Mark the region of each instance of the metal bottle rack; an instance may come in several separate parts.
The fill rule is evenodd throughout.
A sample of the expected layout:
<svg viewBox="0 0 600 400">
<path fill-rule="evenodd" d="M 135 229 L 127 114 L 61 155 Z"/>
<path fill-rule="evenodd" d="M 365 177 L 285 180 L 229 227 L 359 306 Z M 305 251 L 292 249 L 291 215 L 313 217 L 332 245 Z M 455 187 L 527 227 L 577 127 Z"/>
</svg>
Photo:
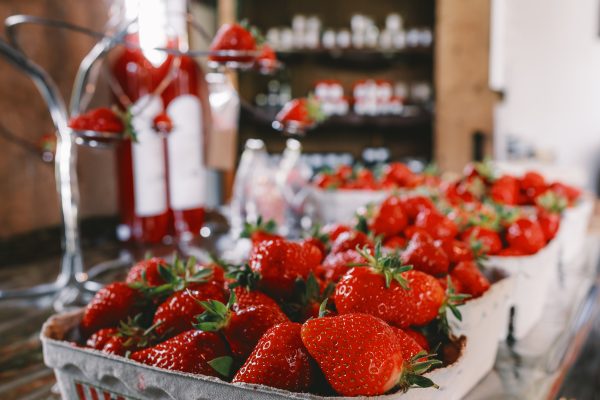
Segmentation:
<svg viewBox="0 0 600 400">
<path fill-rule="evenodd" d="M 103 286 L 93 280 L 93 274 L 86 274 L 82 254 L 79 223 L 79 209 L 80 199 L 76 166 L 78 145 L 94 147 L 106 147 L 121 139 L 112 133 L 92 131 L 75 131 L 68 126 L 69 117 L 80 114 L 95 91 L 96 68 L 113 48 L 120 46 L 140 48 L 125 41 L 125 36 L 135 20 L 122 24 L 113 34 L 96 32 L 87 28 L 61 21 L 27 15 L 14 15 L 4 20 L 8 41 L 0 40 L 0 55 L 16 68 L 31 78 L 47 105 L 55 130 L 57 138 L 55 165 L 56 187 L 59 199 L 63 229 L 62 246 L 63 252 L 58 276 L 54 282 L 16 290 L 0 290 L 0 300 L 38 297 L 55 294 L 55 308 L 61 309 L 81 301 L 81 295 L 87 292 L 94 292 Z M 75 78 L 69 110 L 55 83 L 46 71 L 30 59 L 20 48 L 18 44 L 17 28 L 26 24 L 43 25 L 85 34 L 99 40 L 81 62 Z M 182 56 L 201 58 L 212 56 L 247 57 L 256 58 L 258 51 L 240 51 L 230 50 L 216 51 L 198 50 L 182 52 L 174 49 L 155 48 L 177 57 Z M 102 270 L 124 267 L 130 260 L 115 260 L 96 265 L 93 269 Z M 186 14 L 191 27 L 199 32 L 208 41 L 212 38 Z M 247 68 L 251 65 L 232 62 L 217 67 L 231 69 Z"/>
</svg>

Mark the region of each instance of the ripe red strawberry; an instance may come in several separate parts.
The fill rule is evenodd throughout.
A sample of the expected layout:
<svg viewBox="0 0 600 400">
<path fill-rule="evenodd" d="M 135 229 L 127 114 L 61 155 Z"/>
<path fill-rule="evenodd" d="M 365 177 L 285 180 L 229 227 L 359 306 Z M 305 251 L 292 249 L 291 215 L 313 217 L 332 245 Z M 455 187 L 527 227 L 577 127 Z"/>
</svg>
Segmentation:
<svg viewBox="0 0 600 400">
<path fill-rule="evenodd" d="M 403 249 L 406 247 L 407 243 L 408 242 L 406 238 L 402 236 L 394 236 L 387 239 L 383 242 L 383 246 L 386 248 L 393 249 Z"/>
<path fill-rule="evenodd" d="M 283 239 L 283 237 L 275 233 L 277 227 L 274 220 L 265 221 L 259 216 L 255 224 L 247 223 L 244 224 L 244 228 L 241 234 L 241 238 L 250 238 L 254 246 L 263 241 L 272 240 L 276 240 Z"/>
<path fill-rule="evenodd" d="M 69 127 L 76 130 L 88 130 L 113 133 L 118 134 L 124 132 L 124 124 L 120 117 L 112 110 L 109 108 L 103 107 L 101 108 L 93 109 L 83 114 L 72 117 L 69 121 Z"/>
<path fill-rule="evenodd" d="M 514 205 L 519 204 L 519 192 L 520 188 L 518 179 L 512 176 L 508 175 L 504 175 L 495 181 L 492 185 L 490 189 L 490 197 L 496 202 L 501 204 Z"/>
<path fill-rule="evenodd" d="M 213 282 L 208 282 L 201 284 L 194 284 L 183 290 L 175 292 L 159 305 L 154 315 L 153 324 L 159 324 L 156 330 L 158 334 L 172 336 L 191 329 L 197 315 L 205 311 L 199 301 L 204 300 L 210 300 L 225 301 L 225 293 L 221 285 Z"/>
<path fill-rule="evenodd" d="M 429 353 L 430 351 L 430 346 L 426 337 L 421 333 L 415 330 L 411 329 L 406 329 L 403 331 L 420 345 L 422 349 Z"/>
<path fill-rule="evenodd" d="M 455 223 L 443 215 L 437 212 L 429 210 L 422 210 L 417 216 L 414 223 L 415 227 L 424 229 L 435 239 L 444 239 L 453 238 L 458 234 L 458 229 Z"/>
<path fill-rule="evenodd" d="M 465 242 L 452 239 L 441 240 L 437 239 L 439 240 L 434 241 L 435 246 L 443 250 L 448 257 L 450 264 L 454 264 L 461 261 L 473 260 L 474 256 L 473 252 L 470 246 Z"/>
<path fill-rule="evenodd" d="M 147 286 L 154 287 L 159 286 L 166 283 L 159 271 L 159 266 L 167 267 L 168 263 L 162 258 L 154 257 L 139 262 L 132 266 L 127 275 L 126 279 L 126 283 L 130 284 L 136 282 L 145 282 Z"/>
<path fill-rule="evenodd" d="M 431 235 L 425 230 L 424 229 L 413 226 L 408 226 L 404 231 L 404 236 L 410 240 L 414 235 L 418 233 L 420 234 L 431 238 Z"/>
<path fill-rule="evenodd" d="M 308 243 L 318 248 L 321 252 L 321 263 L 327 254 L 328 254 L 330 245 L 330 236 L 322 230 L 321 225 L 315 225 L 312 229 L 310 235 L 302 241 L 305 243 Z"/>
<path fill-rule="evenodd" d="M 327 173 L 322 172 L 317 174 L 313 180 L 313 184 L 322 189 L 335 189 L 341 186 L 342 182 L 337 176 Z"/>
<path fill-rule="evenodd" d="M 410 361 L 416 355 L 425 351 L 424 348 L 402 329 L 391 326 L 391 327 L 394 332 L 398 341 L 400 342 L 403 359 L 406 361 Z"/>
<path fill-rule="evenodd" d="M 165 111 L 156 115 L 153 120 L 153 129 L 157 132 L 165 135 L 170 133 L 173 128 L 173 124 L 171 119 Z"/>
<path fill-rule="evenodd" d="M 331 317 L 312 319 L 303 324 L 301 331 L 302 341 L 310 354 L 319 365 L 327 380 L 338 394 L 345 396 L 374 396 L 386 393 L 397 387 L 405 391 L 411 385 L 409 376 L 417 366 L 405 362 L 402 353 L 402 346 L 392 329 L 383 321 L 370 315 L 355 313 Z M 423 372 L 436 363 L 432 361 L 426 361 L 418 365 Z M 432 386 L 433 382 L 423 377 L 417 380 L 423 386 Z"/>
<path fill-rule="evenodd" d="M 247 360 L 234 377 L 232 383 L 241 382 L 264 385 L 293 392 L 306 392 L 312 387 L 317 368 L 304 346 L 301 337 L 301 324 L 288 322 L 273 326 L 263 335 Z"/>
<path fill-rule="evenodd" d="M 482 250 L 485 254 L 496 255 L 503 247 L 500 235 L 496 232 L 490 229 L 478 226 L 469 228 L 461 234 L 461 240 L 470 244 L 476 242 L 481 243 Z"/>
<path fill-rule="evenodd" d="M 356 250 L 345 250 L 347 251 L 336 253 L 330 253 L 323 262 L 317 269 L 317 274 L 323 279 L 328 282 L 336 282 L 349 270 L 354 266 L 352 264 L 366 263 L 366 261 L 362 255 Z"/>
<path fill-rule="evenodd" d="M 145 348 L 158 341 L 159 337 L 155 332 L 156 325 L 145 329 L 141 324 L 143 318 L 142 314 L 138 314 L 135 318 L 130 318 L 126 321 L 121 321 L 118 328 L 104 328 L 93 334 L 86 342 L 86 346 L 111 354 L 123 356 L 128 352 L 136 351 Z"/>
<path fill-rule="evenodd" d="M 573 205 L 581 196 L 581 190 L 575 187 L 559 182 L 555 182 L 550 185 L 551 190 L 554 191 L 557 195 L 565 197 L 568 201 L 569 205 Z"/>
<path fill-rule="evenodd" d="M 373 217 L 369 220 L 369 229 L 377 236 L 381 235 L 385 238 L 396 236 L 401 233 L 408 224 L 408 220 L 403 208 L 401 200 L 398 196 L 390 196 L 383 201 L 379 206 L 375 208 Z"/>
<path fill-rule="evenodd" d="M 330 242 L 332 242 L 336 240 L 339 236 L 341 234 L 345 232 L 350 232 L 354 229 L 353 228 L 347 225 L 341 224 L 327 224 L 322 228 L 323 233 L 328 235 L 329 237 Z"/>
<path fill-rule="evenodd" d="M 432 200 L 426 197 L 422 196 L 410 196 L 402 199 L 402 206 L 409 220 L 409 222 L 413 223 L 419 213 L 424 210 L 436 211 L 436 207 Z"/>
<path fill-rule="evenodd" d="M 260 52 L 256 59 L 256 63 L 259 69 L 263 73 L 272 73 L 278 67 L 278 63 L 276 54 L 272 47 L 265 43 L 260 47 Z"/>
<path fill-rule="evenodd" d="M 230 346 L 233 355 L 241 360 L 245 360 L 250 354 L 262 336 L 268 329 L 277 324 L 290 321 L 286 315 L 281 311 L 279 307 L 271 307 L 263 305 L 252 306 L 236 311 L 231 310 L 236 301 L 235 296 L 232 291 L 229 301 L 226 305 L 221 302 L 213 300 L 199 302 L 206 311 L 197 317 L 196 328 L 208 332 L 222 332 Z"/>
<path fill-rule="evenodd" d="M 538 214 L 537 219 L 542 230 L 546 241 L 552 240 L 556 235 L 559 229 L 560 225 L 561 218 L 560 214 L 544 211 L 540 211 Z"/>
<path fill-rule="evenodd" d="M 463 293 L 462 283 L 457 279 L 451 275 L 447 275 L 447 276 L 437 278 L 438 281 L 442 287 L 444 291 L 448 291 L 448 277 L 449 277 L 455 293 Z"/>
<path fill-rule="evenodd" d="M 544 177 L 540 174 L 534 171 L 528 171 L 521 177 L 520 182 L 520 186 L 521 190 L 525 195 L 529 201 L 529 203 L 533 202 L 536 197 L 540 194 L 546 191 L 546 183 Z"/>
<path fill-rule="evenodd" d="M 245 28 L 238 24 L 224 24 L 218 30 L 210 46 L 210 51 L 220 51 L 229 50 L 246 51 L 250 52 L 256 50 L 256 42 L 254 36 Z M 251 55 L 210 55 L 209 60 L 221 63 L 232 62 L 251 62 L 255 58 Z"/>
<path fill-rule="evenodd" d="M 235 311 L 237 311 L 254 306 L 258 306 L 261 305 L 274 308 L 280 308 L 276 301 L 265 294 L 259 291 L 255 290 L 250 290 L 245 287 L 238 286 L 233 289 L 234 294 L 235 292 L 236 301 L 231 308 Z"/>
<path fill-rule="evenodd" d="M 216 283 L 220 285 L 220 286 L 224 286 L 226 282 L 225 269 L 224 265 L 219 262 L 212 262 L 206 265 L 201 265 L 197 267 L 199 271 L 208 271 L 209 273 L 207 276 L 208 281 Z"/>
<path fill-rule="evenodd" d="M 407 165 L 397 162 L 395 163 L 391 163 L 385 166 L 383 172 L 382 181 L 388 183 L 392 183 L 400 187 L 411 187 L 412 183 L 415 178 L 415 174 L 410 169 Z"/>
<path fill-rule="evenodd" d="M 258 284 L 260 289 L 277 299 L 284 299 L 288 298 L 293 294 L 294 284 L 297 279 L 301 279 L 305 280 L 311 272 L 314 272 L 320 261 L 322 255 L 319 249 L 312 245 L 307 243 L 298 243 L 281 240 L 272 240 L 268 241 L 263 241 L 254 247 L 250 256 L 249 265 L 252 271 L 261 275 Z"/>
<path fill-rule="evenodd" d="M 419 232 L 413 235 L 401 257 L 403 262 L 408 265 L 412 265 L 415 269 L 432 275 L 438 275 L 447 273 L 450 264 L 448 256 L 442 249 L 436 246 L 432 238 L 426 234 Z"/>
<path fill-rule="evenodd" d="M 322 113 L 319 101 L 311 97 L 309 98 L 303 98 L 293 99 L 287 102 L 284 106 L 278 113 L 275 118 L 278 123 L 284 127 L 294 127 L 302 129 L 313 125 L 318 122 L 322 121 L 324 117 Z"/>
<path fill-rule="evenodd" d="M 137 314 L 141 309 L 143 300 L 139 292 L 122 282 L 115 282 L 99 290 L 85 309 L 80 326 L 83 336 L 85 337 L 103 328 L 116 327 L 121 320 L 125 320 L 129 317 Z"/>
<path fill-rule="evenodd" d="M 338 235 L 337 237 L 333 242 L 331 248 L 331 253 L 337 253 L 358 248 L 369 247 L 367 248 L 373 249 L 373 243 L 371 239 L 364 233 L 356 230 L 351 230 L 353 231 L 344 232 Z"/>
<path fill-rule="evenodd" d="M 506 231 L 506 239 L 510 247 L 523 251 L 526 254 L 534 254 L 545 246 L 546 242 L 542 229 L 537 220 L 521 217 L 511 224 L 508 227 Z"/>
<path fill-rule="evenodd" d="M 224 357 L 230 356 L 230 352 L 226 342 L 216 333 L 193 330 L 188 330 L 155 346 L 139 351 L 135 352 L 131 355 L 131 359 L 138 362 L 149 365 L 170 370 L 217 377 L 219 376 L 216 370 L 210 365 L 211 361 Z"/>
<path fill-rule="evenodd" d="M 460 293 L 468 294 L 473 298 L 481 297 L 490 287 L 490 283 L 486 277 L 481 272 L 474 261 L 463 261 L 456 265 L 450 274 L 451 278 L 460 282 Z"/>
<path fill-rule="evenodd" d="M 419 271 L 409 271 L 410 267 L 405 267 L 396 255 L 382 256 L 380 250 L 376 249 L 375 257 L 363 252 L 363 256 L 368 262 L 368 266 L 353 268 L 346 273 L 337 284 L 334 298 L 336 309 L 340 314 L 355 313 L 366 313 L 376 316 L 393 325 L 403 328 L 413 325 L 424 325 L 436 318 L 445 296 L 443 289 L 434 277 Z"/>
</svg>

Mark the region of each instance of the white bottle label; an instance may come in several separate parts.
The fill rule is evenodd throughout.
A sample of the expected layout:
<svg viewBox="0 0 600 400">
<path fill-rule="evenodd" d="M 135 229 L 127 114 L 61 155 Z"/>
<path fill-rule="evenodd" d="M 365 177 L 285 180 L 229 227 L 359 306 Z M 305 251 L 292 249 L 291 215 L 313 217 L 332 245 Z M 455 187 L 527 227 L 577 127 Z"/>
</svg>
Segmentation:
<svg viewBox="0 0 600 400">
<path fill-rule="evenodd" d="M 135 215 L 142 217 L 159 215 L 167 211 L 167 191 L 163 140 L 154 130 L 152 126 L 154 117 L 163 111 L 163 103 L 161 97 L 150 95 L 140 97 L 132 107 L 133 118 L 132 123 L 137 136 L 138 143 L 132 143 L 132 154 L 135 208 Z"/>
<path fill-rule="evenodd" d="M 173 210 L 184 210 L 198 208 L 204 204 L 204 188 L 206 184 L 205 171 L 203 164 L 202 110 L 199 99 L 193 95 L 181 95 L 173 100 L 166 109 L 167 113 L 171 120 L 173 127 L 168 137 L 169 187 L 171 206 Z"/>
</svg>

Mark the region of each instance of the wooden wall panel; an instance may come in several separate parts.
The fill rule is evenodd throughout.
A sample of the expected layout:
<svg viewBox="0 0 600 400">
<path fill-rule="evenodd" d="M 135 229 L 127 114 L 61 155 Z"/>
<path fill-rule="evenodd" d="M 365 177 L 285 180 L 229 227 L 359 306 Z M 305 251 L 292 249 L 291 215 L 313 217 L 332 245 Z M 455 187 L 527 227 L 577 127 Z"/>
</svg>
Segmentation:
<svg viewBox="0 0 600 400">
<path fill-rule="evenodd" d="M 59 224 L 59 212 L 55 186 L 53 166 L 41 162 L 36 155 L 27 152 L 0 136 L 0 146 L 2 153 L 0 160 L 0 238 L 44 227 Z M 29 79 L 0 59 L 0 112 L 2 124 L 21 138 L 34 144 L 43 133 L 52 131 L 52 125 L 44 103 Z M 35 27 L 24 27 L 21 44 L 33 58 L 48 71 L 56 81 L 64 95 L 69 96 L 74 74 L 81 59 L 94 43 L 85 36 Z M 81 178 L 82 216 L 116 214 L 115 170 L 112 152 L 83 150 L 80 156 L 79 170 Z M 108 1 L 52 0 L 2 0 L 0 4 L 0 20 L 16 13 L 26 13 L 66 20 L 101 30 L 106 18 Z M 105 93 L 99 97 L 98 102 L 107 101 Z"/>
<path fill-rule="evenodd" d="M 437 0 L 436 19 L 436 44 L 435 77 L 436 99 L 435 156 L 442 169 L 458 171 L 472 156 L 472 134 L 479 130 L 487 134 L 487 154 L 491 154 L 491 138 L 493 123 L 493 106 L 497 96 L 488 88 L 490 5 L 490 0 Z"/>
</svg>

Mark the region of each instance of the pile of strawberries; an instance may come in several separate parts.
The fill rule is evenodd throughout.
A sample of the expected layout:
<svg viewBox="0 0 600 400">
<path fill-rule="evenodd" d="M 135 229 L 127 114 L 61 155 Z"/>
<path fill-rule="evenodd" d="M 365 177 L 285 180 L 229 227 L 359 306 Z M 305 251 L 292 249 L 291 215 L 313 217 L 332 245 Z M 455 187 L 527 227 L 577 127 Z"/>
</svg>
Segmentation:
<svg viewBox="0 0 600 400">
<path fill-rule="evenodd" d="M 314 185 L 320 188 L 329 190 L 336 189 L 375 190 L 380 190 L 400 188 L 415 188 L 422 185 L 429 186 L 434 186 L 439 185 L 441 181 L 436 175 L 434 169 L 428 169 L 421 173 L 415 173 L 406 165 L 402 163 L 390 163 L 375 172 L 367 168 L 358 166 L 354 168 L 348 165 L 341 165 L 337 167 L 335 171 L 323 171 L 316 175 L 313 181 Z"/>
<path fill-rule="evenodd" d="M 131 268 L 124 282 L 115 282 L 100 290 L 85 310 L 80 326 L 84 346 L 164 369 L 218 377 L 227 381 L 260 384 L 291 391 L 351 396 L 376 395 L 417 386 L 431 386 L 435 384 L 421 374 L 442 363 L 426 352 L 434 346 L 442 349 L 439 357 L 447 364 L 458 358 L 457 345 L 447 333 L 446 309 L 459 315 L 457 307 L 467 297 L 456 294 L 453 284 L 441 281 L 441 274 L 432 274 L 425 254 L 388 252 L 372 236 L 343 225 L 329 226 L 302 241 L 289 241 L 268 231 L 272 224 L 264 224 L 248 230 L 253 246 L 247 265 L 231 266 L 220 263 L 199 266 L 193 259 L 168 263 L 162 258 L 151 258 L 140 262 Z M 413 268 L 406 263 L 421 260 L 421 265 Z M 333 263 L 338 257 L 345 261 Z"/>
</svg>

